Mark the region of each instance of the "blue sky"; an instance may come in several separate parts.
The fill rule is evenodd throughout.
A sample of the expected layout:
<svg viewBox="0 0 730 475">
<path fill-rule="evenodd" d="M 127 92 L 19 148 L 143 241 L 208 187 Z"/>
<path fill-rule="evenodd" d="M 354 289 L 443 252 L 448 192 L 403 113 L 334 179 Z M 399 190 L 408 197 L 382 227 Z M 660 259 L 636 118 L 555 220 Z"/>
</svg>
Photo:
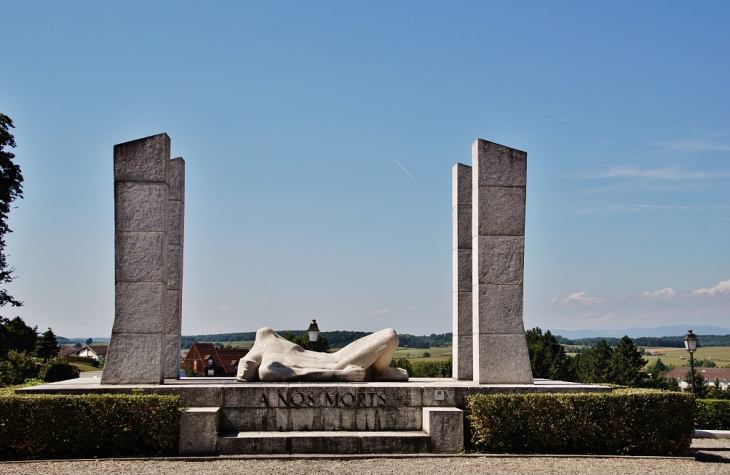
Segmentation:
<svg viewBox="0 0 730 475">
<path fill-rule="evenodd" d="M 122 2 L 0 2 L 4 46 L 0 83 L 0 110 L 15 120 L 16 156 L 25 177 L 24 198 L 11 213 L 7 253 L 18 278 L 7 288 L 26 305 L 0 311 L 68 337 L 109 336 L 114 314 L 112 145 L 165 131 L 171 136 L 173 156 L 184 156 L 187 168 L 183 334 L 250 331 L 261 327 L 302 328 L 315 317 L 323 330 L 375 330 L 389 326 L 407 334 L 451 331 L 451 167 L 455 162 L 470 163 L 471 143 L 479 137 L 528 152 L 525 294 L 525 326 L 558 329 L 649 327 L 683 323 L 730 326 L 730 87 L 730 5 L 726 2 L 330 2 Z"/>
</svg>

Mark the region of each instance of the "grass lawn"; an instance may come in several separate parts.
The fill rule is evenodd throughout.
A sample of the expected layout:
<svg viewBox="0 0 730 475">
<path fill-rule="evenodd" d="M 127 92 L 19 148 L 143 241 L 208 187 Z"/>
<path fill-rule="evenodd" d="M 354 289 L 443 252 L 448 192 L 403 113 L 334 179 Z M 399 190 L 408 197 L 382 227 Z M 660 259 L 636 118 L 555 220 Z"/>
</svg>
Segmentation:
<svg viewBox="0 0 730 475">
<path fill-rule="evenodd" d="M 101 368 L 93 366 L 88 364 L 82 363 L 70 363 L 74 366 L 78 368 L 81 372 L 94 371 L 101 371 Z"/>
</svg>

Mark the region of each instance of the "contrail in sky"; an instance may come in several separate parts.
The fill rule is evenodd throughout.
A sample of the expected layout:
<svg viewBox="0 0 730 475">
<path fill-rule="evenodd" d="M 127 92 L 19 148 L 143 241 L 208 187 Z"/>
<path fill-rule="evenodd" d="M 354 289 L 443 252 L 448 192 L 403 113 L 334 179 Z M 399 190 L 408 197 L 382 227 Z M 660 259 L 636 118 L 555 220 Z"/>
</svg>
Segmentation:
<svg viewBox="0 0 730 475">
<path fill-rule="evenodd" d="M 373 132 L 372 134 L 375 139 L 381 146 L 402 169 L 415 183 L 416 181 L 415 179 L 408 171 L 396 158 L 392 156 L 388 150 L 377 137 Z"/>
</svg>

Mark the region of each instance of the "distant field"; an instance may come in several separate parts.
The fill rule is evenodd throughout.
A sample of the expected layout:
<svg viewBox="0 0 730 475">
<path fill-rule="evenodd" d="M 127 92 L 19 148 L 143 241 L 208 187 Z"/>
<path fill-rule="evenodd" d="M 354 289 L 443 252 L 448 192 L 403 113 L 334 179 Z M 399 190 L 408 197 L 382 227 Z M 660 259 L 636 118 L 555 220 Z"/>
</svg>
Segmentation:
<svg viewBox="0 0 730 475">
<path fill-rule="evenodd" d="M 445 361 L 452 357 L 452 347 L 442 347 L 440 348 L 419 349 L 409 348 L 398 348 L 393 358 L 405 358 L 411 360 L 440 362 Z M 430 357 L 423 357 L 424 353 L 429 353 Z"/>
<path fill-rule="evenodd" d="M 651 364 L 660 358 L 664 364 L 670 363 L 678 367 L 689 367 L 689 353 L 683 348 L 655 348 L 645 348 L 646 351 L 651 352 L 656 351 L 662 354 L 655 356 L 648 356 L 644 355 L 643 358 L 647 360 L 647 365 Z M 730 367 L 730 347 L 704 347 L 697 350 L 694 354 L 695 360 L 700 359 L 708 359 L 714 361 L 718 367 Z"/>
<path fill-rule="evenodd" d="M 657 359 L 661 359 L 663 363 L 668 364 L 670 363 L 677 367 L 689 367 L 689 354 L 684 348 L 654 347 L 642 347 L 642 350 L 650 352 L 659 352 L 660 354 L 656 356 L 641 355 L 647 362 L 647 366 L 654 363 Z M 705 359 L 714 361 L 718 367 L 730 367 L 730 347 L 704 347 L 698 349 L 694 355 L 695 360 L 700 359 Z M 578 347 L 566 345 L 566 353 L 570 356 L 577 355 L 570 350 Z"/>
</svg>

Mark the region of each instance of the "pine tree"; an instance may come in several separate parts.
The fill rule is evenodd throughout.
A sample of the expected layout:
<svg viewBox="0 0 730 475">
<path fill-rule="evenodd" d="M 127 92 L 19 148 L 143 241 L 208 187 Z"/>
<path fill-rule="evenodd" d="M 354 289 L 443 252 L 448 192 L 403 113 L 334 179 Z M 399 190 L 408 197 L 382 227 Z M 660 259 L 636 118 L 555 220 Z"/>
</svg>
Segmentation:
<svg viewBox="0 0 730 475">
<path fill-rule="evenodd" d="M 537 327 L 530 330 L 526 331 L 526 336 L 533 377 L 540 378 L 545 378 L 555 380 L 572 381 L 574 377 L 571 366 L 570 358 L 565 352 L 564 346 L 559 343 L 549 330 L 543 335 L 541 328 Z"/>
<path fill-rule="evenodd" d="M 575 371 L 577 380 L 584 383 L 611 383 L 610 370 L 610 364 L 613 350 L 608 344 L 606 340 L 602 339 L 599 343 L 580 354 L 576 355 L 574 362 Z"/>
<path fill-rule="evenodd" d="M 50 327 L 37 340 L 35 352 L 37 357 L 45 359 L 44 361 L 56 356 L 60 348 L 57 341 L 56 337 Z"/>
<path fill-rule="evenodd" d="M 628 336 L 624 336 L 613 350 L 610 362 L 610 369 L 609 382 L 627 386 L 639 386 L 642 379 L 640 371 L 647 362 L 641 357 L 641 353 Z"/>
</svg>

